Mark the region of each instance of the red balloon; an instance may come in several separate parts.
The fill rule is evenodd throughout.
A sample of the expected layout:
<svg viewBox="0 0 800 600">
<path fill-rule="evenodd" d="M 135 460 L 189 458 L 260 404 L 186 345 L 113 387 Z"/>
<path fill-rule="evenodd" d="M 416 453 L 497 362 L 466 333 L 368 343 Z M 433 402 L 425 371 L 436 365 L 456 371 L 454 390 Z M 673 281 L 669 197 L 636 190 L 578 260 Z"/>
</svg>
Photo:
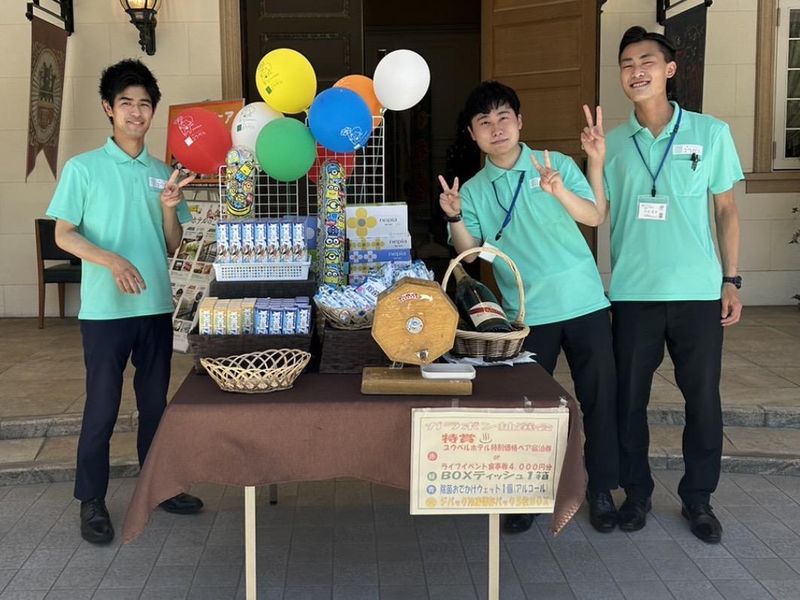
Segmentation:
<svg viewBox="0 0 800 600">
<path fill-rule="evenodd" d="M 308 177 L 315 183 L 317 183 L 320 169 L 323 163 L 327 160 L 333 160 L 339 162 L 345 170 L 345 178 L 349 178 L 355 166 L 356 158 L 354 153 L 343 153 L 331 151 L 317 142 L 317 157 L 314 163 L 308 173 Z"/>
<path fill-rule="evenodd" d="M 167 141 L 168 147 L 175 158 L 187 169 L 202 174 L 214 175 L 218 174 L 219 167 L 225 164 L 226 155 L 232 145 L 230 132 L 218 115 L 204 108 L 195 107 L 186 109 L 177 115 L 169 124 Z"/>
</svg>

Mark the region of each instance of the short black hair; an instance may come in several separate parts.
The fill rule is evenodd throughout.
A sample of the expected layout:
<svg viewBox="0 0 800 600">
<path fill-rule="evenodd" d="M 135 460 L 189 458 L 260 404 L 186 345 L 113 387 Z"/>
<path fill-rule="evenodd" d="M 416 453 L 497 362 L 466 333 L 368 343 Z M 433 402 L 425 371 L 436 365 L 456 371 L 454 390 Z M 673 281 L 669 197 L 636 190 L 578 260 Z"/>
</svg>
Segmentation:
<svg viewBox="0 0 800 600">
<path fill-rule="evenodd" d="M 675 44 L 668 38 L 662 34 L 655 32 L 649 32 L 644 28 L 640 26 L 634 26 L 626 30 L 620 42 L 618 56 L 618 63 L 623 52 L 627 46 L 644 41 L 652 41 L 656 42 L 665 58 L 666 62 L 674 62 L 677 50 Z"/>
<path fill-rule="evenodd" d="M 471 92 L 466 101 L 462 115 L 468 126 L 474 117 L 479 114 L 488 114 L 492 110 L 506 104 L 513 110 L 515 114 L 519 114 L 520 108 L 520 101 L 516 92 L 511 88 L 497 81 L 484 81 Z"/>
<path fill-rule="evenodd" d="M 101 75 L 99 89 L 100 97 L 113 107 L 114 100 L 122 91 L 131 86 L 142 86 L 150 97 L 151 102 L 154 110 L 160 100 L 161 95 L 156 78 L 145 64 L 135 59 L 126 59 L 106 68 Z"/>
</svg>

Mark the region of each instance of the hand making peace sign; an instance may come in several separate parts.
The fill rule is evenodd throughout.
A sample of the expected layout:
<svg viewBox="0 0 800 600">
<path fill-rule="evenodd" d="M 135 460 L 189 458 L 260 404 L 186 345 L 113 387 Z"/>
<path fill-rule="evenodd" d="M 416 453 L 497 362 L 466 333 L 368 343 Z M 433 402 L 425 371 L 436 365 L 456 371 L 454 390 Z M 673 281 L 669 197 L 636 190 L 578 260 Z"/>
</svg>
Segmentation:
<svg viewBox="0 0 800 600">
<path fill-rule="evenodd" d="M 545 149 L 544 154 L 544 168 L 538 161 L 533 151 L 530 155 L 533 165 L 540 175 L 540 188 L 544 191 L 555 196 L 562 192 L 565 188 L 560 173 L 552 168 L 549 151 Z"/>
<path fill-rule="evenodd" d="M 449 187 L 443 176 L 439 175 L 439 180 L 443 190 L 439 197 L 440 205 L 445 214 L 449 217 L 455 217 L 461 213 L 461 206 L 459 190 L 459 180 L 456 176 L 452 187 Z"/>
<path fill-rule="evenodd" d="M 583 105 L 583 109 L 586 117 L 587 127 L 584 128 L 580 135 L 581 147 L 586 153 L 589 158 L 600 162 L 604 161 L 606 148 L 605 143 L 605 137 L 603 129 L 602 107 L 596 106 L 596 121 L 594 120 L 590 109 L 588 105 Z"/>
<path fill-rule="evenodd" d="M 166 183 L 161 193 L 160 198 L 162 205 L 167 208 L 173 208 L 177 206 L 182 197 L 182 189 L 193 181 L 197 175 L 193 173 L 179 182 L 177 181 L 180 171 L 175 169 L 170 178 Z"/>
</svg>

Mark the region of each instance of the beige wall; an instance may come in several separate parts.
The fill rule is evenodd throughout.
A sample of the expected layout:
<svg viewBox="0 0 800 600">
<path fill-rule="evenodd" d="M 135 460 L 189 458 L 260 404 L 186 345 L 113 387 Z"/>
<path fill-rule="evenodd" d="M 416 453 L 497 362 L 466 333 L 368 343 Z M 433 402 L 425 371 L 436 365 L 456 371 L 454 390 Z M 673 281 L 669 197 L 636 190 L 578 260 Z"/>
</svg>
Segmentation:
<svg viewBox="0 0 800 600">
<path fill-rule="evenodd" d="M 704 94 L 704 111 L 730 124 L 745 173 L 752 169 L 754 119 L 756 33 L 758 0 L 725 0 L 713 4 L 708 13 Z M 736 191 L 741 220 L 741 244 L 740 271 L 746 281 L 741 295 L 745 304 L 792 304 L 791 295 L 800 292 L 800 246 L 787 244 L 793 232 L 800 224 L 800 219 L 792 218 L 791 207 L 800 205 L 800 194 L 746 194 L 744 183 L 739 183 Z M 619 86 L 617 59 L 618 44 L 623 32 L 632 25 L 641 25 L 650 30 L 663 30 L 655 23 L 655 3 L 651 0 L 607 0 L 601 20 L 601 50 L 600 95 L 608 130 L 627 118 L 631 106 Z M 610 271 L 608 229 L 606 224 L 600 232 L 600 268 L 607 280 Z"/>
<path fill-rule="evenodd" d="M 69 40 L 59 164 L 59 169 L 69 157 L 102 144 L 110 129 L 101 111 L 96 89 L 101 68 L 119 59 L 132 56 L 142 58 L 158 76 L 164 98 L 149 137 L 149 147 L 157 156 L 163 154 L 166 134 L 166 105 L 220 97 L 219 19 L 218 0 L 164 1 L 157 29 L 157 54 L 149 58 L 138 48 L 138 34 L 114 0 L 75 0 L 76 33 Z M 19 10 L 0 12 L 0 84 L 4 98 L 0 122 L 0 316 L 31 316 L 36 314 L 36 287 L 33 218 L 43 215 L 55 185 L 42 154 L 27 184 L 24 179 L 30 52 L 30 27 L 21 4 Z M 729 0 L 714 3 L 709 12 L 704 110 L 730 123 L 746 171 L 751 168 L 754 110 L 756 0 Z M 800 290 L 800 247 L 786 243 L 799 221 L 791 217 L 791 208 L 800 202 L 797 194 L 745 194 L 743 183 L 736 188 L 742 221 L 742 246 L 740 269 L 746 280 L 743 297 L 747 304 L 790 304 L 792 295 Z M 625 119 L 630 106 L 619 88 L 616 50 L 622 31 L 634 23 L 656 30 L 653 0 L 607 0 L 601 22 L 601 98 L 609 128 Z M 607 279 L 609 270 L 607 225 L 600 232 L 600 267 Z M 49 286 L 47 315 L 57 314 L 55 286 Z M 68 293 L 68 312 L 73 315 L 77 310 L 76 288 Z"/>
<path fill-rule="evenodd" d="M 76 31 L 68 40 L 65 83 L 59 154 L 59 170 L 71 156 L 103 144 L 110 131 L 109 124 L 101 110 L 97 91 L 100 73 L 104 67 L 123 58 L 137 57 L 147 64 L 158 78 L 163 97 L 147 140 L 150 151 L 161 158 L 165 152 L 167 105 L 221 97 L 218 0 L 166 1 L 159 13 L 156 32 L 157 52 L 150 58 L 138 47 L 138 33 L 116 0 L 74 0 Z M 3 108 L 0 115 L 0 316 L 32 316 L 37 314 L 37 291 L 33 219 L 43 215 L 54 189 L 54 180 L 43 154 L 38 155 L 36 168 L 25 183 L 31 34 L 29 22 L 24 17 L 25 3 L 17 3 L 16 8 L 0 12 L 0 87 L 3 91 Z M 57 289 L 51 284 L 47 291 L 47 315 L 57 315 Z M 67 314 L 76 314 L 78 305 L 77 286 L 68 286 Z"/>
</svg>

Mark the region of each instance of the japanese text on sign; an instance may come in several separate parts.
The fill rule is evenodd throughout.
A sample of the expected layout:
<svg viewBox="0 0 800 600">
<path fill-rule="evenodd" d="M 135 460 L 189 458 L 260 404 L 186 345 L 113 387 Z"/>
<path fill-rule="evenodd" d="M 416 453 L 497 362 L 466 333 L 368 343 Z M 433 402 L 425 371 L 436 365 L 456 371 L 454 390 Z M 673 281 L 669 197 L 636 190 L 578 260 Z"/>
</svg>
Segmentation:
<svg viewBox="0 0 800 600">
<path fill-rule="evenodd" d="M 524 513 L 552 512 L 567 440 L 569 415 L 567 408 L 525 410 L 521 409 L 413 409 L 412 415 L 411 482 L 411 514 Z"/>
</svg>

